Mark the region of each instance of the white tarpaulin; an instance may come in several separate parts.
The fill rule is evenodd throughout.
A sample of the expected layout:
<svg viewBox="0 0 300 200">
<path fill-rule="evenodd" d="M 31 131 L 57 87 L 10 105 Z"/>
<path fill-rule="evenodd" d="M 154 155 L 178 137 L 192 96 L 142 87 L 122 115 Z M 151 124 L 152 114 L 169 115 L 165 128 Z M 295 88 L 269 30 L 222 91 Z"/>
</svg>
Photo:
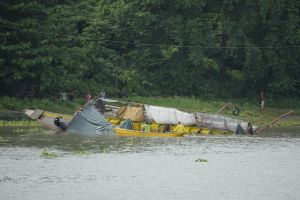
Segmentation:
<svg viewBox="0 0 300 200">
<path fill-rule="evenodd" d="M 156 123 L 165 124 L 177 124 L 180 122 L 181 124 L 188 125 L 196 124 L 196 122 L 195 118 L 192 114 L 184 112 L 181 111 L 173 108 L 168 108 L 157 106 L 155 106 L 145 105 L 145 109 L 147 118 L 156 122 Z"/>
</svg>

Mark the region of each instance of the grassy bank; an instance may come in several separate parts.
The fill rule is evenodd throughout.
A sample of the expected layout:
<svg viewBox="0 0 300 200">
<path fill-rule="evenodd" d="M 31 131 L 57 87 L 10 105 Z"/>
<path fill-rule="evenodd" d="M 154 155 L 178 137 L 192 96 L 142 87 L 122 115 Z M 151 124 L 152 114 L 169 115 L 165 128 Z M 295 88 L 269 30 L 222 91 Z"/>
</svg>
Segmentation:
<svg viewBox="0 0 300 200">
<path fill-rule="evenodd" d="M 226 109 L 221 113 L 227 116 L 235 117 L 231 112 L 236 105 L 240 110 L 239 118 L 249 121 L 256 125 L 264 125 L 272 121 L 273 119 L 290 110 L 294 110 L 294 113 L 288 117 L 280 121 L 275 125 L 280 126 L 296 126 L 300 125 L 300 100 L 283 100 L 277 101 L 273 99 L 266 100 L 266 108 L 262 112 L 257 101 L 249 99 L 234 99 L 229 101 L 232 102 L 232 106 Z M 64 102 L 60 100 L 56 99 L 21 99 L 5 97 L 0 97 L 0 111 L 10 110 L 21 111 L 25 109 L 37 109 L 35 108 L 66 114 L 72 114 L 80 108 L 85 103 L 84 99 L 76 99 L 73 101 L 68 101 Z M 213 113 L 217 112 L 221 108 L 222 108 L 225 102 L 224 100 L 219 100 L 177 97 L 130 97 L 128 101 L 162 106 L 179 108 L 185 111 L 192 112 L 198 111 L 202 112 Z"/>
<path fill-rule="evenodd" d="M 51 111 L 60 113 L 69 114 L 73 114 L 75 111 L 80 109 L 85 102 L 84 99 L 76 99 L 73 101 L 65 101 L 65 102 L 59 99 L 19 99 L 11 97 L 0 97 L 0 110 L 2 111 L 9 110 L 18 111 L 22 111 L 25 109 L 39 109 Z"/>
</svg>

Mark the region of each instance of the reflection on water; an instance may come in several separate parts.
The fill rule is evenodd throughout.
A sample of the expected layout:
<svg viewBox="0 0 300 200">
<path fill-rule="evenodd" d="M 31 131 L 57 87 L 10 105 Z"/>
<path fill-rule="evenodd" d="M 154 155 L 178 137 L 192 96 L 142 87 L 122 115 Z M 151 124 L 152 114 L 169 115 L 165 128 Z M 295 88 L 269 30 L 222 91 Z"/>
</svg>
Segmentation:
<svg viewBox="0 0 300 200">
<path fill-rule="evenodd" d="M 266 134 L 251 137 L 247 136 L 191 136 L 179 138 L 133 137 L 104 136 L 90 137 L 56 132 L 39 128 L 8 127 L 0 129 L 0 199 L 103 199 L 202 199 L 298 199 L 300 195 L 299 189 L 300 181 L 300 128 L 283 129 L 271 129 Z M 54 152 L 58 157 L 46 159 L 40 155 L 46 149 L 50 152 Z M 208 162 L 203 163 L 194 161 L 205 158 Z"/>
</svg>

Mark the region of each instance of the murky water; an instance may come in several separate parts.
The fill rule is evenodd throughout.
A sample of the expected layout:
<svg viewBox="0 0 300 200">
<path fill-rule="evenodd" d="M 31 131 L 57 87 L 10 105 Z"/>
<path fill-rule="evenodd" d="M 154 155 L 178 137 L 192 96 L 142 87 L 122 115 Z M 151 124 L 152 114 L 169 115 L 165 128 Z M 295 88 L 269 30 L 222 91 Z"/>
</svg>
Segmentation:
<svg viewBox="0 0 300 200">
<path fill-rule="evenodd" d="M 152 138 L 107 136 L 91 137 L 85 137 L 77 135 L 59 134 L 52 131 L 33 128 L 14 127 L 14 128 L 0 128 L 0 199 L 6 200 L 15 199 L 25 200 L 40 199 L 113 199 L 146 200 L 161 199 L 165 200 L 200 199 L 236 199 L 251 200 L 256 199 L 265 200 L 300 199 L 300 128 L 288 129 L 275 129 L 259 137 L 239 136 L 210 136 L 206 137 L 192 136 L 180 138 Z M 58 156 L 50 159 L 41 156 L 45 149 L 49 152 L 53 152 Z M 200 158 L 209 162 L 195 162 Z"/>
</svg>

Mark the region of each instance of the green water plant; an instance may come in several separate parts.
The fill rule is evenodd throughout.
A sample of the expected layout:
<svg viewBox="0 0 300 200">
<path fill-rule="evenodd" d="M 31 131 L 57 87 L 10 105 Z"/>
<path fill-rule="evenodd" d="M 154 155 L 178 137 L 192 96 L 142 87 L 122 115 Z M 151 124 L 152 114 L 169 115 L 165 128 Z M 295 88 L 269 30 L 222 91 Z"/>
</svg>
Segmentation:
<svg viewBox="0 0 300 200">
<path fill-rule="evenodd" d="M 12 132 L 17 133 L 30 133 L 28 132 L 33 133 L 33 132 L 35 133 L 40 132 L 42 130 L 41 127 L 34 127 L 30 128 L 24 127 L 26 128 L 17 128 L 12 130 Z"/>
<path fill-rule="evenodd" d="M 86 151 L 80 148 L 76 148 L 73 150 L 73 154 L 78 155 L 89 155 L 89 152 Z"/>
<path fill-rule="evenodd" d="M 46 149 L 44 149 L 41 155 L 41 157 L 48 159 L 54 158 L 59 156 L 54 152 L 51 152 Z"/>
<path fill-rule="evenodd" d="M 41 126 L 37 121 L 24 120 L 16 121 L 10 121 L 0 120 L 0 127 L 9 126 L 38 126 L 36 127 Z"/>
<path fill-rule="evenodd" d="M 196 162 L 208 162 L 208 160 L 201 158 L 199 158 L 194 161 Z"/>
</svg>

